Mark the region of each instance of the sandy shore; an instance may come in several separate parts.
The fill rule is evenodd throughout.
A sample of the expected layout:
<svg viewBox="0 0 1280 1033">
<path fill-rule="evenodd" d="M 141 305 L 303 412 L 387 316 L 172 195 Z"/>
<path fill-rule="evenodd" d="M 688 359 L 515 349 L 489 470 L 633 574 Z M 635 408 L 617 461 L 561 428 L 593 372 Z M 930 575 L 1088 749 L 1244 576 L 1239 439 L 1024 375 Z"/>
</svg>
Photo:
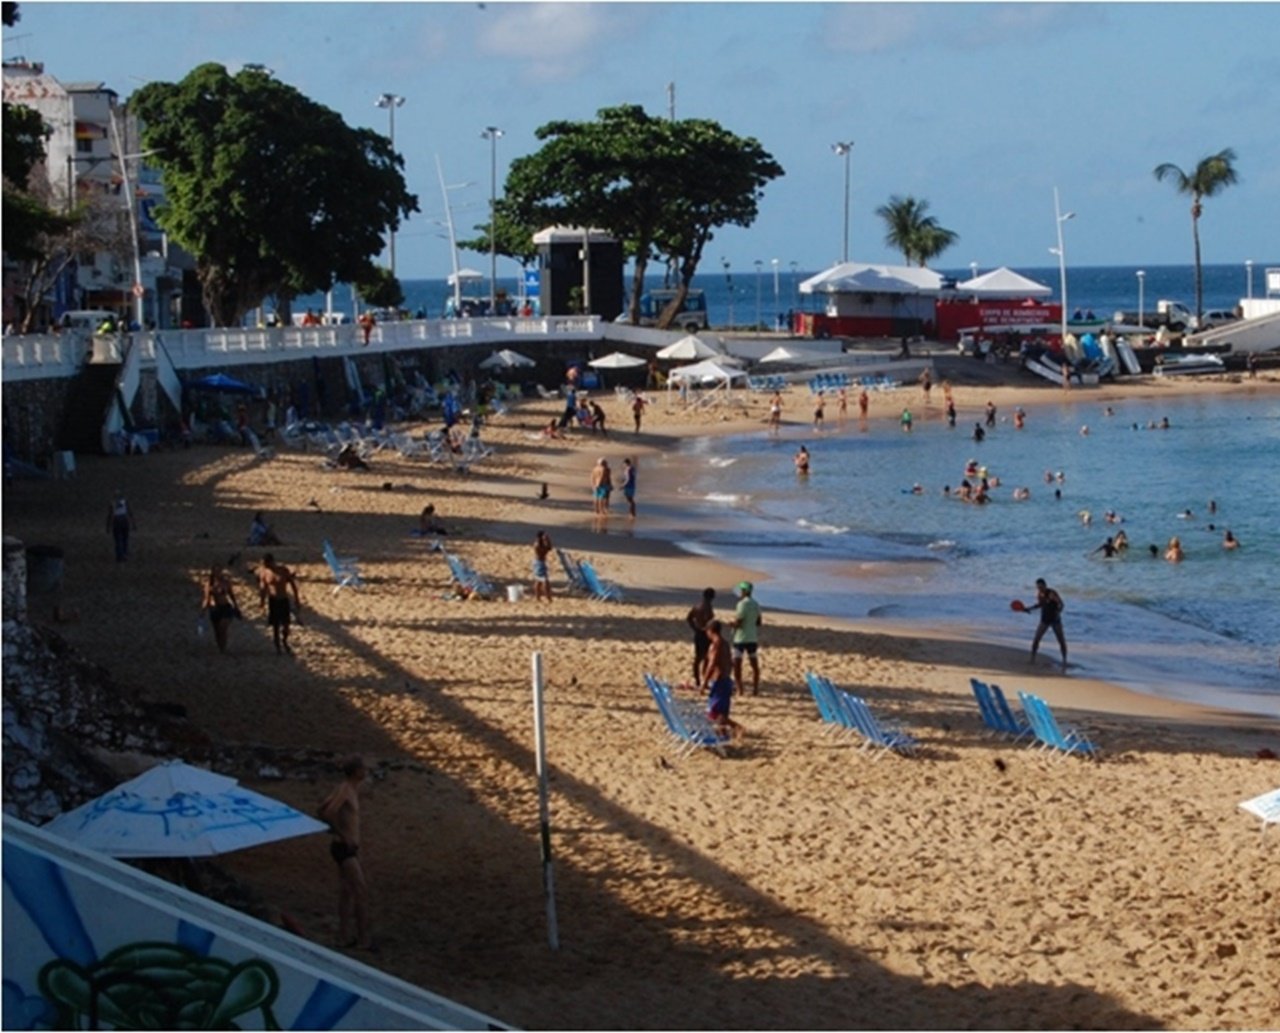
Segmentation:
<svg viewBox="0 0 1280 1033">
<path fill-rule="evenodd" d="M 1022 651 L 965 642 L 961 635 L 842 624 L 766 609 L 763 693 L 734 704 L 749 737 L 727 756 L 671 757 L 640 675 L 685 678 L 692 654 L 682 617 L 704 584 L 729 595 L 741 573 L 645 536 L 646 481 L 636 527 L 615 512 L 606 530 L 592 530 L 586 475 L 598 455 L 656 457 L 674 435 L 761 427 L 765 398 L 732 411 L 689 414 L 656 397 L 638 439 L 621 404 L 606 400 L 615 436 L 545 443 L 535 435 L 556 404 L 524 402 L 485 432 L 498 451 L 467 475 L 380 454 L 369 472 L 326 470 L 317 455 L 286 451 L 264 463 L 243 451 L 208 447 L 119 459 L 82 458 L 75 482 L 15 483 L 4 492 L 5 533 L 67 550 L 65 605 L 82 616 L 58 631 L 147 700 L 178 702 L 214 737 L 280 751 L 361 752 L 376 770 L 365 797 L 364 856 L 380 953 L 360 959 L 520 1026 L 543 1028 L 1264 1028 L 1280 1022 L 1277 833 L 1264 840 L 1237 802 L 1280 785 L 1280 764 L 1255 755 L 1280 748 L 1277 725 L 1028 669 Z M 429 500 L 449 527 L 448 546 L 499 584 L 526 582 L 537 528 L 628 589 L 621 605 L 560 596 L 553 603 L 446 600 L 447 565 L 410 531 Z M 334 870 L 319 836 L 227 856 L 223 861 L 322 944 L 336 939 Z M 971 674 L 1040 693 L 1104 747 L 1104 762 L 1052 762 L 985 736 L 966 681 Z M 922 757 L 872 759 L 824 734 L 802 676 L 817 668 L 922 739 Z M 272 550 L 303 577 L 303 617 L 293 659 L 276 656 L 248 586 L 259 552 L 242 545 L 253 511 L 265 509 L 286 544 Z M 544 655 L 561 950 L 546 947 L 530 697 L 530 655 Z M 200 571 L 231 558 L 247 620 L 232 627 L 232 655 L 221 657 L 197 630 Z M 1117 390 L 1066 391 L 956 386 L 957 405 L 1105 404 Z M 129 562 L 116 566 L 102 520 L 114 487 L 130 497 L 140 521 Z M 367 587 L 336 594 L 319 554 L 321 539 L 360 559 Z M 1213 390 L 1277 391 L 1275 377 L 1258 382 L 1142 384 L 1124 395 Z M 299 780 L 246 782 L 310 810 L 326 787 Z M 875 400 L 871 418 L 896 419 L 900 398 Z M 808 399 L 792 392 L 789 415 L 807 420 Z"/>
</svg>

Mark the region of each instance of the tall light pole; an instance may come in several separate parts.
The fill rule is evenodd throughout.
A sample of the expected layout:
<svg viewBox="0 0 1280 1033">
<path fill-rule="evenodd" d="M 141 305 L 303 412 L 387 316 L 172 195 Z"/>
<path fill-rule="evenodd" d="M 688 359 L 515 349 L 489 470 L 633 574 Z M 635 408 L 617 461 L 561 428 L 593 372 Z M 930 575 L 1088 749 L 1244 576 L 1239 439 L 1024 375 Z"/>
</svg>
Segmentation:
<svg viewBox="0 0 1280 1033">
<path fill-rule="evenodd" d="M 798 308 L 799 304 L 798 297 L 798 263 L 795 259 L 789 263 L 791 273 L 792 299 L 792 308 Z"/>
<path fill-rule="evenodd" d="M 974 261 L 969 262 L 969 267 L 971 274 L 971 279 L 977 279 L 978 262 Z"/>
<path fill-rule="evenodd" d="M 375 105 L 380 108 L 387 108 L 389 117 L 389 137 L 393 153 L 395 146 L 395 109 L 405 104 L 405 97 L 392 93 L 382 93 L 375 99 Z M 394 277 L 396 268 L 395 233 L 394 228 L 389 231 L 388 239 L 390 272 Z"/>
<path fill-rule="evenodd" d="M 726 283 L 729 301 L 729 326 L 731 330 L 735 323 L 734 300 L 734 288 L 732 279 L 730 262 L 727 258 L 722 257 L 721 262 L 725 273 Z"/>
<path fill-rule="evenodd" d="M 761 279 L 763 264 L 762 260 L 757 259 L 753 261 L 756 271 L 756 301 L 755 328 L 757 332 L 760 330 L 762 320 L 761 297 L 762 279 Z"/>
<path fill-rule="evenodd" d="M 1253 300 L 1253 260 L 1248 258 L 1245 262 L 1247 278 L 1247 299 Z"/>
<path fill-rule="evenodd" d="M 842 253 L 842 263 L 847 263 L 849 259 L 850 188 L 850 172 L 851 152 L 854 145 L 854 141 L 832 143 L 832 149 L 835 154 L 844 158 L 844 205 Z"/>
<path fill-rule="evenodd" d="M 1138 281 L 1138 325 L 1140 329 L 1145 325 L 1144 316 L 1144 296 L 1145 274 L 1145 270 L 1138 270 L 1136 274 Z"/>
<path fill-rule="evenodd" d="M 489 316 L 496 316 L 496 152 L 497 140 L 504 135 L 503 130 L 493 126 L 488 126 L 481 133 L 482 138 L 490 140 L 491 146 L 491 187 L 490 210 L 490 283 Z"/>
<path fill-rule="evenodd" d="M 775 314 L 775 331 L 778 327 L 778 322 L 780 303 L 779 270 L 780 260 L 774 257 L 771 261 L 773 276 L 773 298 Z"/>
<path fill-rule="evenodd" d="M 1054 187 L 1055 214 L 1057 238 L 1057 246 L 1056 251 L 1059 261 L 1061 300 L 1061 339 L 1064 344 L 1067 334 L 1068 303 L 1065 252 L 1062 224 L 1075 216 L 1074 212 L 1061 213 L 1058 188 Z"/>
</svg>

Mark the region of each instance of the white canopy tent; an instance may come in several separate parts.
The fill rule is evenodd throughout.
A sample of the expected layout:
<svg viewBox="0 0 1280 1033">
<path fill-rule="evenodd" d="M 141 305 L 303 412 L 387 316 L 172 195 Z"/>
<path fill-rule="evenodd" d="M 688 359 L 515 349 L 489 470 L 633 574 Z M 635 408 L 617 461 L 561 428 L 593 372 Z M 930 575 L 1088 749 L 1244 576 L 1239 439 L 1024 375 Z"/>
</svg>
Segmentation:
<svg viewBox="0 0 1280 1033">
<path fill-rule="evenodd" d="M 757 361 L 761 363 L 821 363 L 828 362 L 833 358 L 832 353 L 812 350 L 807 350 L 790 345 L 784 345 L 776 348 L 766 354 Z"/>
<path fill-rule="evenodd" d="M 918 294 L 936 293 L 942 289 L 943 277 L 935 271 L 922 267 L 900 266 L 849 262 L 839 264 L 802 282 L 798 287 L 799 293 L 865 293 Z"/>
<path fill-rule="evenodd" d="M 470 281 L 481 281 L 485 279 L 485 274 L 471 268 L 463 267 L 452 273 L 447 278 L 447 282 L 450 287 L 454 286 L 458 284 Z"/>
<path fill-rule="evenodd" d="M 646 360 L 638 357 L 619 352 L 614 352 L 588 362 L 589 367 L 600 369 L 617 369 L 632 368 L 646 365 Z"/>
<path fill-rule="evenodd" d="M 1012 298 L 1045 297 L 1053 294 L 1053 289 L 1028 278 L 1006 267 L 1002 267 L 957 284 L 957 292 L 988 298 Z"/>
<path fill-rule="evenodd" d="M 656 354 L 657 358 L 665 360 L 695 360 L 708 359 L 722 356 L 721 351 L 695 335 L 690 334 L 659 350 Z"/>
<path fill-rule="evenodd" d="M 501 349 L 479 363 L 480 368 L 485 369 L 527 367 L 535 365 L 534 360 L 509 349 Z"/>
</svg>

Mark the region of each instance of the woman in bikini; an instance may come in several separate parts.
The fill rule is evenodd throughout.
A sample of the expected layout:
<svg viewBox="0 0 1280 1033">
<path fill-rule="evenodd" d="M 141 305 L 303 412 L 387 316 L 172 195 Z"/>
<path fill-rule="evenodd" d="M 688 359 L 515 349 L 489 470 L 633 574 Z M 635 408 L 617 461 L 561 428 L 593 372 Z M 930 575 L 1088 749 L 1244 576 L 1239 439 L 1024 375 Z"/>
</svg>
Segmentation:
<svg viewBox="0 0 1280 1033">
<path fill-rule="evenodd" d="M 203 586 L 202 608 L 207 612 L 215 634 L 215 639 L 219 652 L 227 653 L 228 632 L 231 620 L 239 616 L 240 610 L 235 598 L 231 580 L 223 567 L 214 564 Z"/>
</svg>

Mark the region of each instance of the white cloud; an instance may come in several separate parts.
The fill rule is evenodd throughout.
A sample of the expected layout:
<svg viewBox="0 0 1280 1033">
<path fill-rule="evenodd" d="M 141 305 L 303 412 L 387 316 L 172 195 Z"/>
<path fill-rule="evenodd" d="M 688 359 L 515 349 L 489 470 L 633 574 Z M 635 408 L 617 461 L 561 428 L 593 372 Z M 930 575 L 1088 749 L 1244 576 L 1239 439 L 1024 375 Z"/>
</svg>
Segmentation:
<svg viewBox="0 0 1280 1033">
<path fill-rule="evenodd" d="M 635 6 L 556 2 L 523 4 L 487 4 L 479 14 L 477 48 L 480 53 L 524 64 L 526 78 L 537 81 L 550 81 L 571 78 L 580 72 L 596 57 L 615 47 L 625 46 L 629 35 L 630 10 Z"/>
<path fill-rule="evenodd" d="M 833 5 L 824 9 L 819 30 L 819 36 L 824 46 L 835 51 L 860 54 L 881 53 L 903 48 L 920 42 L 926 31 L 919 9 L 913 5 L 854 4 Z"/>
</svg>

